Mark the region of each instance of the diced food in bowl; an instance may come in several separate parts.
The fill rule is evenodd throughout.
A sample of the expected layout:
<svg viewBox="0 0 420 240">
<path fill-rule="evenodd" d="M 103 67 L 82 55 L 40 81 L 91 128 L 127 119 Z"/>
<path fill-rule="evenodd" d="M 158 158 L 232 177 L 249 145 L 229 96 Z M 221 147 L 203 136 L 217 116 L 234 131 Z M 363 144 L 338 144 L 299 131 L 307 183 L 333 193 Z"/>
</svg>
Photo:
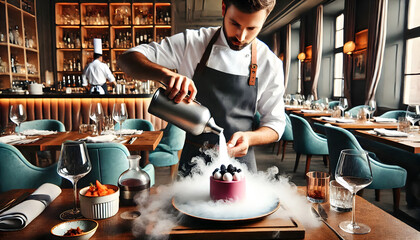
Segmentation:
<svg viewBox="0 0 420 240">
<path fill-rule="evenodd" d="M 55 238 L 55 239 L 78 240 L 87 240 L 91 238 L 93 236 L 97 229 L 99 224 L 95 220 L 87 219 L 79 219 L 77 220 L 72 220 L 64 222 L 62 222 L 56 225 L 51 229 L 51 233 Z M 73 235 L 68 235 L 70 231 L 71 232 L 72 232 L 77 229 L 80 229 L 80 233 Z"/>
<path fill-rule="evenodd" d="M 118 212 L 119 208 L 119 199 L 120 191 L 118 186 L 106 184 L 107 185 L 101 185 L 108 189 L 105 194 L 104 187 L 102 190 L 104 195 L 96 194 L 87 194 L 91 186 L 83 188 L 79 191 L 80 207 L 82 215 L 87 218 L 94 219 L 103 219 L 108 218 L 114 216 Z"/>
<path fill-rule="evenodd" d="M 115 190 L 111 188 L 109 188 L 105 185 L 101 184 L 97 179 L 96 181 L 96 185 L 91 184 L 86 193 L 85 192 L 85 196 L 90 196 L 94 197 L 101 196 L 109 195 L 110 194 L 115 193 Z"/>
</svg>

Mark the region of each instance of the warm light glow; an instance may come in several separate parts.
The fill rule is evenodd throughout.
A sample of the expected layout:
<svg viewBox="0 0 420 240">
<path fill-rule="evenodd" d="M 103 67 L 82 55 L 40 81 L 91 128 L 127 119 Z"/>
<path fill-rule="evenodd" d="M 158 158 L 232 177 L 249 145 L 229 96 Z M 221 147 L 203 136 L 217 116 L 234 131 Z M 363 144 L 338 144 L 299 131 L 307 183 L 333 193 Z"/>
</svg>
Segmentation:
<svg viewBox="0 0 420 240">
<path fill-rule="evenodd" d="M 355 49 L 356 48 L 356 44 L 352 41 L 349 41 L 345 43 L 343 47 L 343 52 L 346 54 L 350 54 L 348 55 L 352 54 L 352 53 Z"/>
<path fill-rule="evenodd" d="M 298 54 L 298 58 L 302 63 L 304 61 L 306 57 L 305 53 L 302 52 Z"/>
</svg>

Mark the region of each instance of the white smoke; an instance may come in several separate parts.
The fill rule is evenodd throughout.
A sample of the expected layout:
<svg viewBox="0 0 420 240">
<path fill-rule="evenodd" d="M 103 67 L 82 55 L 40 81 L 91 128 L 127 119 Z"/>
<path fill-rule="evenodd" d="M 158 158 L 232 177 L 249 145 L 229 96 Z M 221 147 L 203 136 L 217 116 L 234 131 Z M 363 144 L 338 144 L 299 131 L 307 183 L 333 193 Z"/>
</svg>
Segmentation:
<svg viewBox="0 0 420 240">
<path fill-rule="evenodd" d="M 245 165 L 233 159 L 226 160 L 222 163 L 226 165 L 231 163 L 235 166 L 241 168 L 246 180 L 246 199 L 236 202 L 212 201 L 209 195 L 210 181 L 210 177 L 215 168 L 220 168 L 220 162 L 218 159 L 218 151 L 214 149 L 205 151 L 206 154 L 212 157 L 213 162 L 207 165 L 205 164 L 204 160 L 198 157 L 192 158 L 197 165 L 194 167 L 192 175 L 178 180 L 172 184 L 157 187 L 157 194 L 152 194 L 148 200 L 136 199 L 141 213 L 140 217 L 134 220 L 133 229 L 133 234 L 137 237 L 141 236 L 147 232 L 149 239 L 168 239 L 170 230 L 179 224 L 184 215 L 177 210 L 172 205 L 172 199 L 174 198 L 176 202 L 175 206 L 190 215 L 213 219 L 242 219 L 254 216 L 258 216 L 271 211 L 280 201 L 280 207 L 276 212 L 269 216 L 286 219 L 294 218 L 306 227 L 317 227 L 320 223 L 311 213 L 311 203 L 309 203 L 304 195 L 298 193 L 297 188 L 290 180 L 288 176 L 279 176 L 277 167 L 271 167 L 266 172 L 250 173 Z"/>
</svg>

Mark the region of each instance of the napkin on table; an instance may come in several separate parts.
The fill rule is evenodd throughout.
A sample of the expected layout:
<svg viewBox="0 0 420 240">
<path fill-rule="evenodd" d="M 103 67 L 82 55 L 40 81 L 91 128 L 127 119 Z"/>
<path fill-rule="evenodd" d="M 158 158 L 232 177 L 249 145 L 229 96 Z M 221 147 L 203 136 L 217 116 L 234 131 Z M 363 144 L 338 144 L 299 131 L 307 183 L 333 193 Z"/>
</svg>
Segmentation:
<svg viewBox="0 0 420 240">
<path fill-rule="evenodd" d="M 143 133 L 143 130 L 129 129 L 122 129 L 121 132 L 122 135 L 139 135 Z M 102 132 L 102 135 L 109 135 L 111 134 L 118 135 L 120 134 L 120 130 L 107 130 Z"/>
<path fill-rule="evenodd" d="M 56 131 L 44 130 L 28 129 L 29 130 L 25 130 L 21 133 L 24 135 L 29 136 L 44 135 L 48 135 L 55 134 L 58 132 Z"/>
<path fill-rule="evenodd" d="M 113 135 L 103 135 L 99 136 L 91 137 L 90 136 L 85 138 L 84 140 L 87 142 L 91 143 L 95 143 L 110 142 L 117 138 L 117 136 Z"/>
<path fill-rule="evenodd" d="M 395 137 L 408 137 L 408 133 L 402 132 L 395 130 L 389 130 L 381 128 L 375 128 L 374 131 L 378 134 L 382 136 Z"/>
<path fill-rule="evenodd" d="M 4 143 L 6 144 L 19 140 L 25 139 L 25 136 L 13 135 L 8 135 L 6 136 L 0 137 L 0 143 Z"/>
<path fill-rule="evenodd" d="M 321 112 L 319 110 L 309 109 L 301 109 L 301 112 L 304 113 L 314 113 Z"/>
<path fill-rule="evenodd" d="M 321 117 L 322 120 L 333 122 L 342 123 L 352 123 L 356 121 L 353 119 L 340 118 L 326 117 Z"/>
<path fill-rule="evenodd" d="M 388 123 L 388 122 L 392 123 L 396 123 L 397 121 L 396 119 L 390 118 L 376 117 L 374 118 L 375 122 L 379 122 Z"/>
<path fill-rule="evenodd" d="M 0 214 L 0 231 L 13 231 L 20 230 L 24 228 L 34 219 L 43 212 L 46 207 L 61 193 L 60 187 L 50 183 L 45 183 L 36 190 L 23 202 Z"/>
</svg>

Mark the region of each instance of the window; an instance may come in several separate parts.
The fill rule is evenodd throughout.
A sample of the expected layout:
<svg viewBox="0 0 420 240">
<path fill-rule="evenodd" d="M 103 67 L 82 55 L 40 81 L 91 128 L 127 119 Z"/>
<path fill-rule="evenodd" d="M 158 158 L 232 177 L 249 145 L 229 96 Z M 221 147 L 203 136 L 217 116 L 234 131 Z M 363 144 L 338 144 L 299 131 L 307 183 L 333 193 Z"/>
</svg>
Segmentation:
<svg viewBox="0 0 420 240">
<path fill-rule="evenodd" d="M 344 28 L 344 14 L 340 14 L 340 15 L 336 17 L 335 32 L 335 46 L 334 53 L 335 51 L 334 60 L 334 73 L 333 92 L 333 96 L 336 97 L 340 97 L 344 96 L 344 84 L 343 61 L 344 56 L 343 51 Z"/>
<path fill-rule="evenodd" d="M 409 3 L 408 15 L 406 41 L 405 63 L 404 78 L 404 89 L 403 104 L 420 104 L 420 95 L 418 94 L 420 91 L 420 58 L 418 53 L 420 52 L 420 14 L 417 13 L 420 11 L 420 0 L 410 0 Z"/>
</svg>

